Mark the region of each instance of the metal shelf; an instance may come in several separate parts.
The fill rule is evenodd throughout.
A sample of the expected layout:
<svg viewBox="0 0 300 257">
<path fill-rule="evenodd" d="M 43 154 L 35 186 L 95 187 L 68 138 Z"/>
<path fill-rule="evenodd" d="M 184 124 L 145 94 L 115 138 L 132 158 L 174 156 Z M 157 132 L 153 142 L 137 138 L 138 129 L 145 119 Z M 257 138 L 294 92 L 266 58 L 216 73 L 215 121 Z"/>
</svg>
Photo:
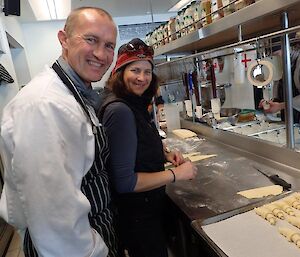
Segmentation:
<svg viewBox="0 0 300 257">
<path fill-rule="evenodd" d="M 209 25 L 171 42 L 154 50 L 154 55 L 157 56 L 165 54 L 184 53 L 190 53 L 199 50 L 205 50 L 231 43 L 238 42 L 238 25 L 242 25 L 242 30 L 243 40 L 260 36 L 264 34 L 276 31 L 281 29 L 281 13 L 287 10 L 289 17 L 289 26 L 295 26 L 300 24 L 300 0 L 261 0 L 225 17 Z"/>
</svg>

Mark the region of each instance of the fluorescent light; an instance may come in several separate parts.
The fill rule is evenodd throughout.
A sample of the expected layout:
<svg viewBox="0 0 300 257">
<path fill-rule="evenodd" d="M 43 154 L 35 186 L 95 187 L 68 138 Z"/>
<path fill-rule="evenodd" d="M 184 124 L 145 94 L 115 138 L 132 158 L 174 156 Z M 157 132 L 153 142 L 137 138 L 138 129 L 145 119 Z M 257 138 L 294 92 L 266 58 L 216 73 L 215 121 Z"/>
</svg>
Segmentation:
<svg viewBox="0 0 300 257">
<path fill-rule="evenodd" d="M 66 19 L 71 11 L 71 0 L 54 0 L 55 2 L 56 11 L 57 15 L 57 19 Z"/>
<path fill-rule="evenodd" d="M 173 7 L 168 10 L 168 12 L 176 12 L 180 10 L 191 2 L 193 1 L 191 0 L 180 0 L 180 1 L 176 3 Z"/>
<path fill-rule="evenodd" d="M 51 0 L 46 0 L 47 5 L 49 12 L 51 20 L 52 19 L 57 19 L 57 14 L 56 10 L 55 1 Z"/>
<path fill-rule="evenodd" d="M 51 20 L 66 19 L 71 10 L 71 0 L 29 0 L 32 9 L 37 20 Z"/>
</svg>

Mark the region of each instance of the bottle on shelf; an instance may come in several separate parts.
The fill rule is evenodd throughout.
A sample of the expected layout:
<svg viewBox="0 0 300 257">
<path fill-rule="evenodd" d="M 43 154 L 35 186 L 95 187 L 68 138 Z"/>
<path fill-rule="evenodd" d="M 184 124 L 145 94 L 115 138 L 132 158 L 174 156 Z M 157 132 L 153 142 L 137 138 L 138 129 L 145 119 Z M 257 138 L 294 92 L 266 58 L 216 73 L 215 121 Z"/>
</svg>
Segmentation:
<svg viewBox="0 0 300 257">
<path fill-rule="evenodd" d="M 201 9 L 201 1 L 195 3 L 195 7 L 193 17 L 196 29 L 200 29 L 202 27 L 201 14 L 202 10 Z"/>
<path fill-rule="evenodd" d="M 183 17 L 182 14 L 182 10 L 178 11 L 176 18 L 175 31 L 176 29 L 176 39 L 180 38 L 181 36 L 181 26 Z"/>
<path fill-rule="evenodd" d="M 224 12 L 221 8 L 223 7 L 222 0 L 211 0 L 211 2 L 212 22 L 213 22 L 222 18 L 223 16 L 224 18 Z"/>
<path fill-rule="evenodd" d="M 203 26 L 207 26 L 207 25 L 211 24 L 212 20 L 211 15 L 211 1 L 209 0 L 202 0 L 201 5 L 202 15 L 201 13 L 202 24 Z"/>
<path fill-rule="evenodd" d="M 236 2 L 235 3 L 235 11 L 237 11 L 255 2 L 255 0 L 240 0 Z"/>
<path fill-rule="evenodd" d="M 176 19 L 175 17 L 171 17 L 168 22 L 168 26 L 167 24 L 168 28 L 167 30 L 168 32 L 168 38 L 169 42 L 175 40 L 176 38 Z"/>
<path fill-rule="evenodd" d="M 163 23 L 162 28 L 162 38 L 163 36 L 162 43 L 163 45 L 167 44 L 169 42 L 168 27 L 168 22 L 164 22 L 166 23 Z"/>
<path fill-rule="evenodd" d="M 229 3 L 233 1 L 231 0 L 222 0 L 222 4 L 224 7 L 223 12 L 224 10 L 224 16 L 230 15 L 231 13 L 235 12 L 235 6 L 236 5 L 232 4 Z"/>
</svg>

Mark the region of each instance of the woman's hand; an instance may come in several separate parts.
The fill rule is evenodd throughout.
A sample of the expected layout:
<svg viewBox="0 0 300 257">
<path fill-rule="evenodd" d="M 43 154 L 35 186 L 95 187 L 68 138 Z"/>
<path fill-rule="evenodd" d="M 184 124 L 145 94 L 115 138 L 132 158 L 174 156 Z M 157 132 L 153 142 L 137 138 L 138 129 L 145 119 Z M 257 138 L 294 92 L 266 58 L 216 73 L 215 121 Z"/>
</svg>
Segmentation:
<svg viewBox="0 0 300 257">
<path fill-rule="evenodd" d="M 195 178 L 198 170 L 197 168 L 192 162 L 188 161 L 187 161 L 177 167 L 173 169 L 175 175 L 175 179 L 176 181 L 185 180 L 190 180 Z"/>
<path fill-rule="evenodd" d="M 165 151 L 165 156 L 166 160 L 172 163 L 175 167 L 185 162 L 185 161 L 182 154 L 178 151 L 172 151 L 168 153 L 166 152 Z"/>
</svg>

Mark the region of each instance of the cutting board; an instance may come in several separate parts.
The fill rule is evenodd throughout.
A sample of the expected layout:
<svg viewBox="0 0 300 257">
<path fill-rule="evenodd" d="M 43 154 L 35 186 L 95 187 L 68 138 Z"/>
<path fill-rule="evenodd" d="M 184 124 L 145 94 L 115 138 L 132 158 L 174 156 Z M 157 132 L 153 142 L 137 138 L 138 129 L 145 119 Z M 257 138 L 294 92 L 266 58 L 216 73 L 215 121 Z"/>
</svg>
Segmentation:
<svg viewBox="0 0 300 257">
<path fill-rule="evenodd" d="M 300 230 L 289 224 L 288 222 L 277 219 L 277 222 L 275 226 L 270 225 L 268 222 L 259 216 L 252 210 L 218 222 L 203 226 L 202 228 L 209 238 L 229 257 L 295 257 L 300 256 L 300 249 L 294 244 L 287 241 L 287 239 L 278 232 L 278 226 L 289 227 L 300 232 Z M 298 213 L 300 215 L 299 210 Z"/>
</svg>

